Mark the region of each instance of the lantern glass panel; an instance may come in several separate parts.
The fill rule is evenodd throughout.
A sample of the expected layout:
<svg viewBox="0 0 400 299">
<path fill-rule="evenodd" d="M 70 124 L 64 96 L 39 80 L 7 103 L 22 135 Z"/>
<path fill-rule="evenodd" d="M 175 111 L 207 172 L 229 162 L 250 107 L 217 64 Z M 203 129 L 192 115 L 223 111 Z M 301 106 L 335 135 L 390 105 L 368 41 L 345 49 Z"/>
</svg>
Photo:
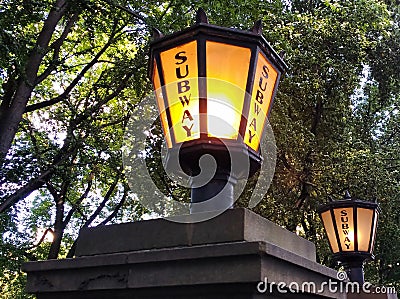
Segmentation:
<svg viewBox="0 0 400 299">
<path fill-rule="evenodd" d="M 333 253 L 335 253 L 339 252 L 339 248 L 337 242 L 336 236 L 332 219 L 330 210 L 327 211 L 322 213 L 321 216 L 328 239 L 332 249 Z"/>
<path fill-rule="evenodd" d="M 160 79 L 157 66 L 155 60 L 153 64 L 154 66 L 153 77 L 152 79 L 155 91 L 156 99 L 159 111 L 161 112 L 160 115 L 161 122 L 165 138 L 168 148 L 171 148 L 172 146 L 167 117 L 165 109 L 164 98 L 162 92 Z"/>
<path fill-rule="evenodd" d="M 373 249 L 375 242 L 376 234 L 378 218 L 378 213 L 379 212 L 375 211 L 375 216 L 373 226 L 372 230 L 373 228 L 371 239 L 372 242 L 371 243 L 370 253 L 372 253 L 374 248 Z"/>
<path fill-rule="evenodd" d="M 237 139 L 241 118 L 241 114 L 244 102 L 251 55 L 251 49 L 233 45 L 210 41 L 206 41 L 206 65 L 207 87 L 207 124 L 208 136 L 230 139 Z M 223 119 L 228 125 L 221 126 L 215 121 Z M 232 88 L 232 85 L 237 86 L 237 88 Z M 224 82 L 231 84 L 224 84 Z"/>
<path fill-rule="evenodd" d="M 230 103 L 221 97 L 218 99 L 212 99 L 208 96 L 207 103 L 207 128 L 209 137 L 217 137 L 227 139 L 237 139 L 238 135 L 238 127 L 240 124 L 241 117 L 241 113 L 236 110 L 235 103 Z M 218 80 L 220 85 L 231 85 L 230 89 L 239 90 L 240 89 L 228 83 Z M 218 81 L 209 79 L 208 82 L 213 82 Z"/>
<path fill-rule="evenodd" d="M 360 208 L 358 208 L 357 211 L 357 229 L 358 249 L 359 251 L 368 252 L 370 240 L 372 223 L 373 219 L 374 211 L 370 209 Z"/>
<path fill-rule="evenodd" d="M 334 213 L 340 241 L 342 251 L 355 251 L 354 240 L 354 230 L 353 211 L 353 207 L 347 207 L 345 208 L 340 208 L 334 209 Z"/>
<path fill-rule="evenodd" d="M 278 75 L 277 71 L 260 51 L 258 55 L 251 100 L 245 135 L 245 143 L 254 150 L 258 151 L 262 133 L 267 116 Z"/>
<path fill-rule="evenodd" d="M 179 143 L 196 139 L 200 137 L 199 110 L 199 103 L 198 98 L 199 92 L 198 87 L 197 44 L 196 40 L 188 43 L 181 45 L 163 52 L 160 55 L 167 98 L 176 143 Z"/>
</svg>

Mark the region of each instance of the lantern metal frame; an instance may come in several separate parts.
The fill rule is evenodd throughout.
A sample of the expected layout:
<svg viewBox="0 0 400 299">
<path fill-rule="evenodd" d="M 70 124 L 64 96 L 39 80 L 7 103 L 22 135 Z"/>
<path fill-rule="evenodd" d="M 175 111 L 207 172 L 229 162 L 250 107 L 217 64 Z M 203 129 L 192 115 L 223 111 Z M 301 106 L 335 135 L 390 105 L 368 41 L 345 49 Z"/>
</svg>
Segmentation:
<svg viewBox="0 0 400 299">
<path fill-rule="evenodd" d="M 331 221 L 332 221 L 335 235 L 334 239 L 339 250 L 340 251 L 335 253 L 331 242 L 332 240 L 328 238 L 329 247 L 333 253 L 334 260 L 341 263 L 345 269 L 349 278 L 353 282 L 364 283 L 364 275 L 363 266 L 365 261 L 374 259 L 373 251 L 376 238 L 377 225 L 377 221 L 380 211 L 379 203 L 352 198 L 347 191 L 345 196 L 342 200 L 332 201 L 319 206 L 317 210 L 323 223 L 325 232 L 327 232 L 326 223 L 325 224 L 321 215 L 329 210 Z M 335 210 L 344 208 L 353 210 L 353 215 L 354 250 L 350 251 L 344 251 L 341 242 L 339 235 L 339 230 L 334 211 Z M 371 225 L 370 233 L 368 243 L 368 250 L 366 251 L 359 250 L 358 226 L 359 218 L 358 209 L 367 209 L 373 211 L 372 217 L 370 225 Z"/>
<path fill-rule="evenodd" d="M 172 169 L 179 163 L 184 172 L 195 177 L 200 171 L 198 160 L 203 154 L 211 154 L 216 160 L 218 165 L 216 174 L 211 183 L 201 188 L 192 187 L 191 202 L 203 202 L 215 196 L 227 184 L 231 185 L 225 194 L 221 194 L 221 198 L 228 197 L 227 205 L 232 205 L 233 189 L 237 179 L 250 177 L 258 171 L 263 160 L 259 143 L 256 151 L 244 142 L 247 122 L 246 117 L 250 114 L 251 94 L 256 78 L 257 59 L 260 52 L 275 69 L 277 76 L 266 115 L 267 120 L 273 104 L 281 76 L 288 68 L 281 56 L 276 53 L 262 35 L 261 21 L 256 22 L 251 31 L 247 31 L 222 27 L 209 24 L 204 11 L 200 8 L 196 17 L 196 24 L 179 32 L 164 37 L 157 29 L 150 44 L 149 77 L 152 81 L 155 69 L 157 70 L 161 88 L 167 120 L 169 128 L 173 127 L 163 73 L 161 52 L 196 41 L 197 45 L 197 59 L 199 103 L 199 114 L 200 138 L 180 143 L 176 143 L 173 129 L 169 130 L 171 145 L 167 152 L 166 167 Z M 207 114 L 207 63 L 206 42 L 213 42 L 246 48 L 251 51 L 245 91 L 237 139 L 227 139 L 208 136 L 207 131 L 207 119 L 203 116 Z M 231 165 L 232 156 L 238 155 L 249 159 L 249 173 L 238 172 L 233 174 Z M 229 153 L 225 147 L 229 146 Z M 261 132 L 265 133 L 264 127 Z"/>
</svg>

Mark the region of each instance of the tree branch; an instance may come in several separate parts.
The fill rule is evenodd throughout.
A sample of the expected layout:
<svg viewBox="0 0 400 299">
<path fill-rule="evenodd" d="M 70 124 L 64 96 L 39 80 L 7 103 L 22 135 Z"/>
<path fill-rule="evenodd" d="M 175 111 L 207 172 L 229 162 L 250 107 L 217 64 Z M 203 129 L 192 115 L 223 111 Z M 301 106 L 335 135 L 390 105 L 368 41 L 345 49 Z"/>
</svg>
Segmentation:
<svg viewBox="0 0 400 299">
<path fill-rule="evenodd" d="M 9 108 L 11 102 L 14 95 L 16 91 L 17 85 L 17 83 L 14 77 L 14 74 L 11 74 L 8 79 L 5 83 L 3 83 L 4 94 L 0 105 L 0 110 L 4 110 L 8 108 Z"/>
<path fill-rule="evenodd" d="M 55 201 L 57 201 L 58 197 L 58 193 L 57 191 L 51 182 L 47 181 L 46 184 L 47 188 Z"/>
<path fill-rule="evenodd" d="M 39 246 L 44 240 L 48 232 L 49 234 L 49 232 L 53 233 L 53 230 L 51 228 L 47 228 L 43 234 L 41 238 L 37 244 L 27 248 L 26 250 L 31 250 Z"/>
<path fill-rule="evenodd" d="M 171 7 L 173 3 L 173 1 L 170 1 L 168 4 L 168 5 L 159 18 L 157 22 L 157 23 L 161 23 L 162 20 L 168 11 Z"/>
<path fill-rule="evenodd" d="M 92 175 L 84 192 L 77 201 L 77 202 L 73 204 L 72 208 L 70 209 L 63 222 L 63 226 L 66 227 L 75 212 L 78 208 L 79 206 L 88 195 L 91 189 L 93 183 L 92 179 Z"/>
<path fill-rule="evenodd" d="M 112 2 L 113 1 L 107 0 L 102 0 L 105 2 L 110 5 L 110 6 L 115 7 L 121 10 L 126 12 L 131 15 L 140 20 L 144 22 L 143 23 L 149 26 L 148 22 L 147 24 L 147 19 L 143 17 L 139 14 L 138 13 L 131 10 L 130 9 L 120 5 Z"/>
<path fill-rule="evenodd" d="M 45 55 L 50 41 L 54 33 L 56 26 L 65 13 L 67 8 L 67 0 L 57 0 L 54 7 L 49 13 L 47 18 L 44 22 L 43 27 L 38 37 L 36 45 L 34 49 L 28 58 L 26 65 L 24 76 L 20 81 L 9 107 L 0 110 L 0 156 L 6 155 L 11 146 L 25 110 L 29 99 L 34 88 L 37 77 L 37 73 Z"/>
<path fill-rule="evenodd" d="M 112 213 L 104 220 L 99 224 L 99 226 L 107 224 L 110 221 L 115 217 L 118 212 L 125 202 L 128 194 L 129 189 L 125 189 L 124 193 L 122 198 L 118 204 L 114 209 Z M 72 258 L 75 254 L 77 244 L 77 240 L 76 239 L 68 252 L 66 257 L 68 258 Z"/>
<path fill-rule="evenodd" d="M 55 170 L 55 166 L 52 166 L 44 172 L 38 177 L 30 180 L 27 184 L 15 192 L 11 195 L 7 197 L 5 201 L 0 204 L 0 213 L 4 212 L 6 210 L 18 202 L 18 201 L 32 193 L 35 189 L 36 190 L 44 185 L 48 179 L 53 173 Z"/>
<path fill-rule="evenodd" d="M 87 227 L 95 220 L 107 203 L 115 189 L 119 180 L 120 174 L 119 172 L 118 174 L 112 185 L 110 187 L 105 196 L 103 200 L 92 215 L 89 218 L 85 223 L 83 227 Z"/>
<path fill-rule="evenodd" d="M 36 80 L 35 85 L 39 84 L 44 80 L 50 75 L 52 71 L 56 69 L 56 65 L 57 64 L 53 63 L 59 60 L 59 56 L 60 50 L 62 45 L 69 33 L 72 27 L 78 19 L 79 14 L 78 12 L 74 14 L 73 14 L 71 18 L 68 21 L 60 37 L 55 41 L 54 41 L 50 47 L 54 49 L 53 58 L 51 64 L 43 73 L 38 76 Z"/>
<path fill-rule="evenodd" d="M 108 41 L 101 49 L 91 61 L 87 64 L 85 66 L 81 71 L 74 79 L 61 95 L 49 100 L 34 104 L 27 106 L 24 113 L 30 112 L 50 106 L 62 101 L 62 100 L 66 99 L 69 94 L 75 87 L 80 81 L 89 69 L 93 67 L 98 61 L 99 59 L 115 40 L 116 35 L 121 29 L 117 30 L 113 30 L 113 31 Z"/>
<path fill-rule="evenodd" d="M 128 194 L 128 190 L 126 189 L 123 194 L 122 198 L 118 204 L 114 209 L 112 213 L 104 220 L 98 225 L 104 225 L 106 224 L 114 218 L 122 206 L 125 202 Z"/>
<path fill-rule="evenodd" d="M 99 108 L 107 103 L 114 98 L 125 88 L 127 83 L 133 74 L 134 73 L 127 73 L 120 83 L 117 88 L 115 88 L 113 92 L 107 96 L 102 100 L 98 102 L 95 106 L 90 109 L 86 110 L 85 112 L 78 116 L 76 120 L 73 121 L 74 125 L 80 124 L 83 120 L 87 119 L 100 109 Z"/>
<path fill-rule="evenodd" d="M 6 198 L 5 201 L 0 204 L 0 214 L 15 204 L 20 200 L 24 198 L 30 194 L 34 191 L 42 187 L 49 179 L 53 174 L 57 167 L 59 165 L 67 159 L 74 153 L 75 149 L 73 148 L 65 153 L 64 151 L 68 146 L 65 144 L 63 148 L 61 149 L 59 154 L 54 158 L 52 165 L 39 176 L 36 178 L 31 179 L 28 183 Z"/>
</svg>

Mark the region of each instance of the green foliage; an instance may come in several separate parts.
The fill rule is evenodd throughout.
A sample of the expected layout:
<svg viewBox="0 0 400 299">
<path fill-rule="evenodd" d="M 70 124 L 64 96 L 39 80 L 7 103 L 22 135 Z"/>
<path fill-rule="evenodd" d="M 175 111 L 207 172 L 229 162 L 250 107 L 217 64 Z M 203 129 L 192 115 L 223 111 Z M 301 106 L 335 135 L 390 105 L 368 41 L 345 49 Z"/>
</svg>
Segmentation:
<svg viewBox="0 0 400 299">
<path fill-rule="evenodd" d="M 27 260 L 25 256 L 24 247 L 27 245 L 23 243 L 24 235 L 18 232 L 16 227 L 13 222 L 13 218 L 10 214 L 4 213 L 0 215 L 0 233 L 2 237 L 0 239 L 0 291 L 1 289 L 0 297 L 1 299 L 22 298 L 33 298 L 33 297 L 26 295 L 22 286 L 24 286 L 26 282 L 26 278 L 20 269 L 21 263 Z"/>
<path fill-rule="evenodd" d="M 45 49 L 36 81 L 12 147 L 0 171 L 0 204 L 15 193 L 19 196 L 11 211 L 1 214 L 0 265 L 1 298 L 30 298 L 22 292 L 25 277 L 19 270 L 23 261 L 67 256 L 81 227 L 137 220 L 148 211 L 138 203 L 134 194 L 130 194 L 123 170 L 120 151 L 127 122 L 136 105 L 152 89 L 147 76 L 149 28 L 156 27 L 166 34 L 180 30 L 193 24 L 196 10 L 203 6 L 211 24 L 242 29 L 250 29 L 256 19 L 262 19 L 266 38 L 278 52 L 285 51 L 285 60 L 290 68 L 280 85 L 270 119 L 277 143 L 278 157 L 274 181 L 263 201 L 255 208 L 256 212 L 317 244 L 318 261 L 334 268 L 316 209 L 329 195 L 339 199 L 347 188 L 354 196 L 372 200 L 377 198 L 382 207 L 376 249 L 376 260 L 367 265 L 367 279 L 375 284 L 400 286 L 400 222 L 399 205 L 400 183 L 399 146 L 400 56 L 399 5 L 394 1 L 365 0 L 347 1 L 322 0 L 308 1 L 260 1 L 248 0 L 220 1 L 208 0 L 160 2 L 156 1 L 90 0 L 85 1 L 68 1 L 68 8 L 52 35 L 49 49 Z M 7 0 L 0 4 L 0 104 L 15 92 L 19 83 L 27 78 L 25 68 L 54 1 L 33 1 Z M 147 165 L 157 185 L 167 195 L 179 201 L 188 201 L 188 191 L 172 183 L 165 175 L 159 158 L 161 127 L 154 127 L 149 141 Z M 61 232 L 59 242 L 38 241 L 45 229 Z M 255 184 L 255 178 L 249 183 L 238 205 L 245 205 Z M 29 182 L 39 183 L 30 193 L 17 193 Z M 40 178 L 47 170 L 52 174 Z M 69 26 L 68 34 L 64 37 L 63 32 Z"/>
</svg>

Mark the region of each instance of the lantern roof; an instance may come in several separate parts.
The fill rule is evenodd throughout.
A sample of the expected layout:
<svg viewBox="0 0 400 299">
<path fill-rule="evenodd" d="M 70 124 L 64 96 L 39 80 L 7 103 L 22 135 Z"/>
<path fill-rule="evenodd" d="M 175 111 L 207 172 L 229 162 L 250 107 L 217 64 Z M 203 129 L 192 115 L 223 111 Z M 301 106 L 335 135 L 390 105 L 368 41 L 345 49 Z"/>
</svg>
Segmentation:
<svg viewBox="0 0 400 299">
<path fill-rule="evenodd" d="M 202 35 L 206 37 L 222 38 L 241 44 L 246 47 L 250 47 L 250 45 L 257 45 L 268 57 L 274 65 L 278 68 L 281 73 L 283 73 L 289 68 L 282 58 L 283 54 L 279 55 L 275 51 L 264 37 L 262 34 L 262 26 L 261 21 L 257 21 L 251 30 L 243 30 L 218 26 L 209 24 L 203 10 L 201 8 L 197 14 L 197 21 L 194 25 L 177 32 L 171 33 L 173 34 L 164 35 L 158 30 L 154 28 L 153 31 L 153 40 L 150 42 L 151 50 L 158 48 L 165 48 L 196 39 Z M 153 61 L 150 61 L 150 65 L 152 65 Z M 149 72 L 153 69 L 150 67 Z"/>
<path fill-rule="evenodd" d="M 353 206 L 361 208 L 377 209 L 378 212 L 381 212 L 379 204 L 375 201 L 368 201 L 355 198 L 352 198 L 346 191 L 346 194 L 344 198 L 339 200 L 334 200 L 330 199 L 330 201 L 326 203 L 319 206 L 318 208 L 318 212 L 320 213 L 328 210 L 334 208 L 352 207 Z"/>
</svg>

